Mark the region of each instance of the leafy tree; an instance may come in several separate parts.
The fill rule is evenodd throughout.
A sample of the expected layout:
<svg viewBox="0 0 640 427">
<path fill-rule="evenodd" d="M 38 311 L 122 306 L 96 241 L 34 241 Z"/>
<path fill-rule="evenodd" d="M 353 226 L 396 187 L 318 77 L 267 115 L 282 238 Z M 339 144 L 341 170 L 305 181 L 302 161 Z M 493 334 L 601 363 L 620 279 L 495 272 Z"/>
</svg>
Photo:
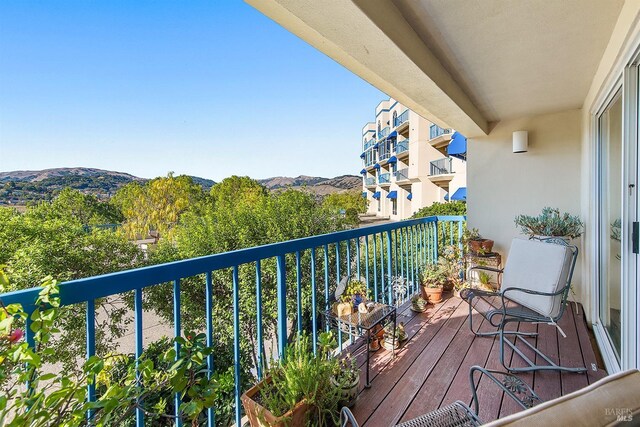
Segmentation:
<svg viewBox="0 0 640 427">
<path fill-rule="evenodd" d="M 133 238 L 147 236 L 150 231 L 154 230 L 164 237 L 170 237 L 170 233 L 177 223 L 181 215 L 204 198 L 202 187 L 194 183 L 191 177 L 183 175 L 175 177 L 170 173 L 165 177 L 157 178 L 144 183 L 133 182 L 119 189 L 111 200 L 119 208 L 126 219 L 123 227 L 128 237 Z"/>
<path fill-rule="evenodd" d="M 356 226 L 359 223 L 358 214 L 362 214 L 366 212 L 368 207 L 368 200 L 362 197 L 362 193 L 350 191 L 349 192 L 335 193 L 325 196 L 323 202 L 323 206 L 327 209 L 334 212 L 343 211 L 345 212 L 345 216 L 350 223 Z"/>
</svg>

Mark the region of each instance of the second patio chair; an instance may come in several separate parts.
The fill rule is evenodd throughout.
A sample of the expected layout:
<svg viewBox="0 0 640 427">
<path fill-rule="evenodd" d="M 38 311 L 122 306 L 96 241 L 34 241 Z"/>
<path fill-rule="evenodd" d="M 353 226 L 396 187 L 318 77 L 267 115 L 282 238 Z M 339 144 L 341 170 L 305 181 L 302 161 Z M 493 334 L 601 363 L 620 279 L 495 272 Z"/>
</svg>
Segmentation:
<svg viewBox="0 0 640 427">
<path fill-rule="evenodd" d="M 504 270 L 480 266 L 471 268 L 468 273 L 474 270 L 487 270 L 502 274 L 502 289 L 496 293 L 470 288 L 461 292 L 461 296 L 469 305 L 469 326 L 476 336 L 498 336 L 500 343 L 500 360 L 503 366 L 511 372 L 523 372 L 539 370 L 553 370 L 573 372 L 586 372 L 585 367 L 570 367 L 560 366 L 530 343 L 526 337 L 536 337 L 536 333 L 520 332 L 506 329 L 509 324 L 521 322 L 550 324 L 558 328 L 559 333 L 564 336 L 564 333 L 557 323 L 564 313 L 578 252 L 577 246 L 568 245 L 563 239 L 551 238 L 543 241 L 533 240 L 513 239 L 507 262 Z M 473 308 L 498 330 L 490 332 L 480 332 L 474 328 L 472 313 Z M 525 361 L 528 366 L 518 367 L 511 365 L 505 359 L 505 345 L 509 347 Z M 529 358 L 518 346 L 519 342 L 532 351 L 535 357 Z M 536 356 L 542 364 L 537 364 Z M 509 338 L 514 337 L 513 343 Z"/>
</svg>

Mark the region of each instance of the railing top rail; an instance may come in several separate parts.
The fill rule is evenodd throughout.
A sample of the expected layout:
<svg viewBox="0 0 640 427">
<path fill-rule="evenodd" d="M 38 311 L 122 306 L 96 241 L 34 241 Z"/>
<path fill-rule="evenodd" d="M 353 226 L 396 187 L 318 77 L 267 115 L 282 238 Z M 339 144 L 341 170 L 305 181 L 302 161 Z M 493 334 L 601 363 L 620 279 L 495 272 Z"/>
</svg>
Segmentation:
<svg viewBox="0 0 640 427">
<path fill-rule="evenodd" d="M 347 240 L 415 225 L 440 221 L 466 221 L 466 216 L 433 216 L 364 227 L 259 246 L 184 260 L 74 280 L 60 284 L 61 305 L 69 305 L 94 300 L 112 295 L 156 285 L 217 270 L 229 268 L 244 264 L 319 247 Z M 0 297 L 5 305 L 15 303 L 22 304 L 24 310 L 29 313 L 36 308 L 34 303 L 42 287 L 27 289 L 0 294 Z"/>
</svg>

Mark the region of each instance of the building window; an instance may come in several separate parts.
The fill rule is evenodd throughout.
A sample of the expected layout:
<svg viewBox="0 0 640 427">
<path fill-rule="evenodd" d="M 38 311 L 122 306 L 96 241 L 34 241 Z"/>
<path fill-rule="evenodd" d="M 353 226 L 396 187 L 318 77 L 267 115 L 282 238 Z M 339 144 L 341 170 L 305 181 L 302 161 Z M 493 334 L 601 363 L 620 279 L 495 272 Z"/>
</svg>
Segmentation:
<svg viewBox="0 0 640 427">
<path fill-rule="evenodd" d="M 377 202 L 377 211 L 380 212 L 381 210 L 381 201 L 378 197 Z"/>
<path fill-rule="evenodd" d="M 393 125 L 394 127 L 397 126 L 397 111 L 394 111 L 393 114 Z"/>
<path fill-rule="evenodd" d="M 378 135 L 381 131 L 381 123 L 382 122 L 378 121 L 377 129 L 378 133 Z"/>
<path fill-rule="evenodd" d="M 397 199 L 392 199 L 392 213 L 393 215 L 397 215 Z"/>
</svg>

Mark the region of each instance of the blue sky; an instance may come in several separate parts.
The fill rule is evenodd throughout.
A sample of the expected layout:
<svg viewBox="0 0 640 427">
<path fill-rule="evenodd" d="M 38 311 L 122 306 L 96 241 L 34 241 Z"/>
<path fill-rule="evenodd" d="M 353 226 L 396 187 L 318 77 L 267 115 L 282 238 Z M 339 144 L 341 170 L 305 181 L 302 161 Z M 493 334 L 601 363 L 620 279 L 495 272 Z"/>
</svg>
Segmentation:
<svg viewBox="0 0 640 427">
<path fill-rule="evenodd" d="M 241 1 L 35 1 L 0 1 L 0 171 L 57 167 L 86 166 L 122 171 L 148 178 L 174 171 L 218 180 L 233 174 L 262 178 L 279 175 L 293 176 L 301 174 L 328 176 L 359 172 L 361 127 L 374 118 L 374 109 L 384 94 Z"/>
</svg>

